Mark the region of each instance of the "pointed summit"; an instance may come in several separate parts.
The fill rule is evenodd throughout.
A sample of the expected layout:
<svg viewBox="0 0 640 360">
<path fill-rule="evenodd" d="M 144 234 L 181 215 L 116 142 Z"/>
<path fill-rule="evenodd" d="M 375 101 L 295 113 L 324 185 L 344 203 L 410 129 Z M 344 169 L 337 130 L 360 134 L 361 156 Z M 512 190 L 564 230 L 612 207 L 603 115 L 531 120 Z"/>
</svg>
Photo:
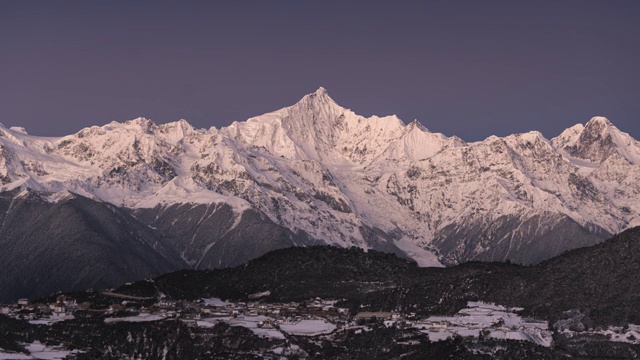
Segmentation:
<svg viewBox="0 0 640 360">
<path fill-rule="evenodd" d="M 596 116 L 587 122 L 583 131 L 582 134 L 588 134 L 591 136 L 595 136 L 606 137 L 610 131 L 610 127 L 611 128 L 615 126 L 605 117 L 600 116 Z"/>
<path fill-rule="evenodd" d="M 166 123 L 158 126 L 158 128 L 164 139 L 175 145 L 187 135 L 195 132 L 195 129 L 184 119 L 180 119 L 179 121 Z"/>
<path fill-rule="evenodd" d="M 346 110 L 337 104 L 329 95 L 327 91 L 324 87 L 319 87 L 315 92 L 305 95 L 298 103 L 294 104 L 291 108 L 300 107 L 304 109 L 311 110 L 312 112 L 333 113 L 341 113 Z"/>
<path fill-rule="evenodd" d="M 416 119 L 415 118 L 412 122 L 407 125 L 407 129 L 410 130 L 411 130 L 414 128 L 416 128 L 422 131 L 423 132 L 428 132 L 428 133 L 432 132 L 421 123 Z"/>
<path fill-rule="evenodd" d="M 554 139 L 554 145 L 563 149 L 573 156 L 591 161 L 597 163 L 601 163 L 614 153 L 621 153 L 621 149 L 632 143 L 630 136 L 622 132 L 609 121 L 606 117 L 600 116 L 596 116 L 592 118 L 583 126 L 579 124 L 564 131 L 558 138 Z"/>
<path fill-rule="evenodd" d="M 319 87 L 315 92 L 308 94 L 301 99 L 303 100 L 307 98 L 322 99 L 327 99 L 331 101 L 333 101 L 329 95 L 327 90 L 323 87 Z"/>
<path fill-rule="evenodd" d="M 125 121 L 124 125 L 125 124 L 129 124 L 133 125 L 144 126 L 146 127 L 156 125 L 153 121 L 147 118 L 143 117 L 139 117 L 137 118 Z"/>
<path fill-rule="evenodd" d="M 158 126 L 153 121 L 147 118 L 143 117 L 140 117 L 126 121 L 123 123 L 113 122 L 108 125 L 112 126 L 127 129 L 138 132 L 146 133 L 150 133 Z"/>
<path fill-rule="evenodd" d="M 606 117 L 600 116 L 594 116 L 587 122 L 587 126 L 591 125 L 590 124 L 594 125 L 598 124 L 599 125 L 613 125 Z"/>
</svg>

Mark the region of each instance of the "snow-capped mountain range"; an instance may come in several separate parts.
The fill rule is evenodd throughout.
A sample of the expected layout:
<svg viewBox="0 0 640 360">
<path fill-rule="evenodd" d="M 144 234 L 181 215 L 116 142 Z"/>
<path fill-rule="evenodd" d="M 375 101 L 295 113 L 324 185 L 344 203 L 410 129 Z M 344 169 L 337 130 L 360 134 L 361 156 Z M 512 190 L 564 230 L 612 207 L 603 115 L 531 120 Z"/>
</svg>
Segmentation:
<svg viewBox="0 0 640 360">
<path fill-rule="evenodd" d="M 16 199 L 27 198 L 52 205 L 80 198 L 104 205 L 147 227 L 152 233 L 150 244 L 173 249 L 180 258 L 172 266 L 210 267 L 230 265 L 275 247 L 320 243 L 386 250 L 413 258 L 421 265 L 438 266 L 470 260 L 512 260 L 529 264 L 540 261 L 572 248 L 592 244 L 624 229 L 640 225 L 640 143 L 601 116 L 571 127 L 550 141 L 537 131 L 469 143 L 429 131 L 417 121 L 406 124 L 395 116 L 365 118 L 336 104 L 322 87 L 294 105 L 221 128 L 195 129 L 185 120 L 159 125 L 145 118 L 87 128 L 69 136 L 49 138 L 28 135 L 23 128 L 0 126 L 0 190 L 9 203 L 7 215 Z M 235 236 L 237 244 L 229 240 L 221 251 L 219 240 L 240 227 L 247 212 L 255 223 L 261 222 L 278 229 L 287 240 L 271 247 L 267 234 L 259 234 L 261 248 L 242 255 L 257 234 Z M 3 227 L 29 226 L 3 221 Z M 202 227 L 217 216 L 214 226 Z"/>
</svg>

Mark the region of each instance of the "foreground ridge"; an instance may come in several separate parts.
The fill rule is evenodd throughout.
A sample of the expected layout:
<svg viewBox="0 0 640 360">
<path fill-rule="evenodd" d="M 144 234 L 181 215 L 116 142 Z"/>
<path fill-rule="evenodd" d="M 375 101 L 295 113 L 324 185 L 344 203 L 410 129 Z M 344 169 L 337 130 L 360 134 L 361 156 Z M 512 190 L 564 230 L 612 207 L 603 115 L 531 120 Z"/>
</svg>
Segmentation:
<svg viewBox="0 0 640 360">
<path fill-rule="evenodd" d="M 235 268 L 208 270 L 185 270 L 125 285 L 105 292 L 90 291 L 61 294 L 1 308 L 0 325 L 9 335 L 0 341 L 0 356 L 16 358 L 28 351 L 35 355 L 42 351 L 61 357 L 71 354 L 79 359 L 109 356 L 115 358 L 253 358 L 281 356 L 299 358 L 425 358 L 560 359 L 570 357 L 632 359 L 640 355 L 640 313 L 636 304 L 637 300 L 640 253 L 640 228 L 634 228 L 595 246 L 574 250 L 534 266 L 484 262 L 471 262 L 448 268 L 420 268 L 414 263 L 388 253 L 351 248 L 317 246 L 276 250 Z"/>
</svg>

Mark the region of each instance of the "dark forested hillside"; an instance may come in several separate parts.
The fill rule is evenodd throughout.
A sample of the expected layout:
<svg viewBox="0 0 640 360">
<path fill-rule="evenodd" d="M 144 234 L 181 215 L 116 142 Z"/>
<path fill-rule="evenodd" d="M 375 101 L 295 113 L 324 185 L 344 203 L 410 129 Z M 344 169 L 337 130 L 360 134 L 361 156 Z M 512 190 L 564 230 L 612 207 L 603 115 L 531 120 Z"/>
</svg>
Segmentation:
<svg viewBox="0 0 640 360">
<path fill-rule="evenodd" d="M 634 359 L 640 357 L 640 345 L 633 334 L 624 332 L 640 323 L 640 309 L 637 305 L 640 292 L 640 227 L 624 232 L 603 243 L 590 248 L 575 250 L 535 266 L 524 266 L 507 263 L 470 262 L 449 268 L 420 268 L 415 263 L 388 253 L 320 246 L 276 250 L 240 266 L 215 270 L 184 270 L 124 285 L 112 292 L 79 292 L 70 294 L 81 306 L 70 319 L 46 325 L 26 322 L 30 311 L 14 308 L 12 318 L 0 315 L 0 353 L 25 353 L 27 344 L 37 342 L 63 347 L 78 359 L 105 358 L 193 359 L 197 358 L 236 359 L 271 357 L 281 353 L 287 358 L 334 359 L 364 359 L 375 358 L 404 359 L 439 358 L 456 359 L 603 359 Z M 548 345 L 528 341 L 506 340 L 484 335 L 502 326 L 495 323 L 475 337 L 451 337 L 439 342 L 427 336 L 414 320 L 433 315 L 451 315 L 468 306 L 467 301 L 479 301 L 524 308 L 519 314 L 525 318 L 549 321 L 541 330 L 550 332 Z M 310 336 L 279 332 L 280 336 L 264 336 L 241 323 L 259 315 L 246 309 L 242 315 L 222 321 L 212 318 L 202 322 L 194 314 L 202 314 L 203 300 L 212 296 L 234 301 L 233 306 L 258 302 L 266 306 L 295 302 L 309 321 L 331 321 L 334 330 L 324 335 Z M 355 315 L 366 311 L 394 312 L 408 319 L 389 323 L 375 317 L 359 320 Z M 345 316 L 306 306 L 319 299 L 338 299 L 336 306 L 349 312 Z M 148 322 L 137 322 L 136 317 L 150 314 L 156 318 Z M 36 304 L 56 303 L 56 296 L 37 300 Z M 134 320 L 109 321 L 111 317 L 132 316 Z M 611 339 L 616 332 L 625 336 L 624 341 Z M 36 305 L 31 311 L 44 317 Z M 261 319 L 270 319 L 264 312 Z"/>
<path fill-rule="evenodd" d="M 572 251 L 536 266 L 523 266 L 505 263 L 470 262 L 449 268 L 420 268 L 414 263 L 391 254 L 354 248 L 346 249 L 325 246 L 281 249 L 235 268 L 199 271 L 181 271 L 161 276 L 155 280 L 153 289 L 143 282 L 123 287 L 120 291 L 135 294 L 143 292 L 148 296 L 158 291 L 177 299 L 190 299 L 214 296 L 230 299 L 246 299 L 249 294 L 267 290 L 271 292 L 270 300 L 300 300 L 318 296 L 328 298 L 342 298 L 351 305 L 365 305 L 373 310 L 387 310 L 411 308 L 422 314 L 435 314 L 452 313 L 460 309 L 470 300 L 483 300 L 511 306 L 524 306 L 526 314 L 547 319 L 554 319 L 566 310 L 577 308 L 589 313 L 593 321 L 604 324 L 640 323 L 640 307 L 636 306 L 640 292 L 640 228 L 634 228 L 624 232 L 599 245 Z"/>
<path fill-rule="evenodd" d="M 62 290 L 82 290 L 90 288 L 104 288 L 150 276 L 158 275 L 188 266 L 175 250 L 151 229 L 133 218 L 121 209 L 110 204 L 91 200 L 81 196 L 74 196 L 52 203 L 33 192 L 0 192 L 0 262 L 1 266 L 0 289 L 0 303 L 16 301 L 18 297 L 35 297 Z"/>
</svg>

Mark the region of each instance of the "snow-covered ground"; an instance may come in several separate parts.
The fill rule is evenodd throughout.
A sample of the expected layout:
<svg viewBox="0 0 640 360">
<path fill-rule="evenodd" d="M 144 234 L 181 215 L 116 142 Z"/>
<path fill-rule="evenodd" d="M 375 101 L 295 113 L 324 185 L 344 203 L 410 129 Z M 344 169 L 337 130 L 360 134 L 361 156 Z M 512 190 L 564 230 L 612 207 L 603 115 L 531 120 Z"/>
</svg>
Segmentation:
<svg viewBox="0 0 640 360">
<path fill-rule="evenodd" d="M 280 325 L 280 329 L 285 332 L 293 335 L 314 336 L 333 332 L 337 327 L 333 324 L 324 320 L 318 319 L 310 319 L 308 320 L 302 320 L 294 324 L 284 324 Z"/>
<path fill-rule="evenodd" d="M 242 316 L 242 315 L 235 318 L 231 317 L 211 318 L 207 318 L 197 321 L 197 325 L 201 327 L 213 327 L 218 322 L 225 322 L 232 326 L 241 326 L 251 330 L 251 331 L 258 336 L 282 339 L 286 338 L 283 333 L 274 328 L 262 328 L 258 327 L 258 322 L 271 321 L 274 319 L 262 315 L 256 316 Z"/>
<path fill-rule="evenodd" d="M 65 315 L 61 316 L 52 316 L 35 320 L 29 320 L 30 325 L 31 324 L 38 325 L 50 325 L 58 322 L 75 319 L 76 318 L 72 315 Z"/>
<path fill-rule="evenodd" d="M 612 326 L 604 330 L 594 330 L 579 332 L 575 332 L 567 330 L 563 331 L 564 335 L 572 336 L 577 335 L 603 335 L 608 337 L 610 341 L 618 342 L 622 342 L 634 344 L 640 344 L 640 325 L 629 324 L 626 330 L 621 327 Z"/>
<path fill-rule="evenodd" d="M 280 324 L 279 329 L 268 327 L 259 327 L 259 323 L 264 323 L 275 322 L 275 319 L 263 315 L 253 316 L 241 316 L 235 317 L 207 318 L 197 321 L 197 325 L 201 327 L 213 327 L 218 322 L 225 322 L 232 326 L 241 326 L 249 329 L 257 335 L 267 337 L 278 338 L 282 339 L 285 338 L 283 332 L 294 335 L 313 336 L 330 333 L 337 329 L 335 325 L 322 319 L 304 319 L 292 324 Z"/>
<path fill-rule="evenodd" d="M 519 308 L 508 308 L 498 305 L 481 302 L 469 302 L 467 308 L 460 310 L 455 316 L 432 316 L 414 324 L 418 328 L 423 329 L 422 332 L 428 335 L 430 340 L 435 341 L 445 340 L 455 335 L 477 337 L 483 332 L 488 338 L 530 341 L 549 348 L 552 344 L 552 333 L 548 329 L 548 323 L 544 321 L 533 321 L 524 319 L 513 312 L 523 310 Z"/>
<path fill-rule="evenodd" d="M 136 316 L 122 317 L 117 317 L 107 318 L 103 321 L 106 323 L 127 322 L 143 322 L 156 321 L 164 319 L 162 316 L 153 314 L 141 314 Z"/>
<path fill-rule="evenodd" d="M 204 304 L 207 306 L 211 306 L 222 307 L 229 305 L 233 304 L 232 303 L 224 301 L 219 298 L 208 298 L 206 299 L 202 299 Z"/>
<path fill-rule="evenodd" d="M 57 347 L 49 347 L 37 341 L 30 344 L 25 344 L 25 348 L 30 352 L 30 355 L 19 353 L 13 353 L 5 352 L 0 349 L 0 360 L 11 360 L 34 359 L 42 359 L 53 360 L 64 359 L 73 352 Z"/>
</svg>

